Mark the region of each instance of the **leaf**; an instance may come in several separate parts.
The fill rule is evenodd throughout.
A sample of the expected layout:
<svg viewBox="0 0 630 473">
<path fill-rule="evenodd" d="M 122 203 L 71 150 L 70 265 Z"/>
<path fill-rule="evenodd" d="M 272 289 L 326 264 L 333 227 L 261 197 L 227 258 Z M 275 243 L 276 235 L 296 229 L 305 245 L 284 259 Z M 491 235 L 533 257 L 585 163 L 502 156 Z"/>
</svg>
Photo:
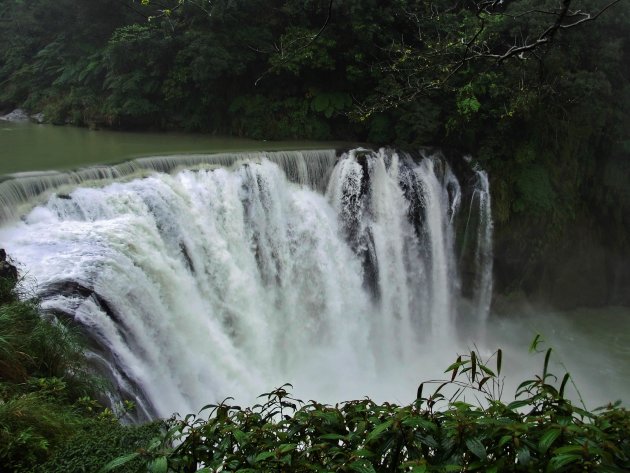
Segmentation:
<svg viewBox="0 0 630 473">
<path fill-rule="evenodd" d="M 519 408 L 530 404 L 530 400 L 517 400 L 519 401 L 514 401 L 509 404 L 508 404 L 507 408 L 511 410 L 514 410 Z"/>
<path fill-rule="evenodd" d="M 453 371 L 451 378 L 451 382 L 452 380 L 453 382 L 457 375 L 459 368 L 467 363 L 467 361 L 462 362 L 461 358 L 461 354 L 457 359 L 455 363 L 451 364 L 445 371 L 445 373 L 450 372 L 448 371 Z"/>
<path fill-rule="evenodd" d="M 549 463 L 548 467 L 548 471 L 552 472 L 560 470 L 566 466 L 582 459 L 582 455 L 570 454 L 566 454 L 562 455 L 559 455 L 552 458 Z"/>
<path fill-rule="evenodd" d="M 278 450 L 280 454 L 284 454 L 291 451 L 296 450 L 294 449 L 298 446 L 295 444 L 284 444 L 279 446 Z"/>
<path fill-rule="evenodd" d="M 319 439 L 326 440 L 346 440 L 346 436 L 341 435 L 337 434 L 326 434 L 319 436 Z"/>
<path fill-rule="evenodd" d="M 262 452 L 257 455 L 254 460 L 255 463 L 257 463 L 265 460 L 271 457 L 275 456 L 275 452 L 271 452 L 267 451 L 268 452 Z"/>
<path fill-rule="evenodd" d="M 560 398 L 564 398 L 564 394 L 565 388 L 567 383 L 570 378 L 570 374 L 566 372 L 561 383 L 560 389 L 559 392 L 559 396 Z"/>
<path fill-rule="evenodd" d="M 410 417 L 403 420 L 402 424 L 409 427 L 421 427 L 426 430 L 434 431 L 438 428 L 434 423 L 422 417 L 414 416 L 415 417 Z"/>
<path fill-rule="evenodd" d="M 544 381 L 547 377 L 548 367 L 551 354 L 552 350 L 552 348 L 549 348 L 546 353 L 544 362 L 543 375 L 543 379 Z"/>
<path fill-rule="evenodd" d="M 482 461 L 487 459 L 487 453 L 485 447 L 481 441 L 477 438 L 468 438 L 465 442 L 468 449 L 476 456 Z"/>
<path fill-rule="evenodd" d="M 357 457 L 369 457 L 374 456 L 374 453 L 369 450 L 363 448 L 354 452 L 354 455 Z"/>
<path fill-rule="evenodd" d="M 498 349 L 497 354 L 497 373 L 499 376 L 501 372 L 502 362 L 502 350 L 500 349 Z"/>
<path fill-rule="evenodd" d="M 247 434 L 241 431 L 241 430 L 236 429 L 232 432 L 234 436 L 234 437 L 239 444 L 244 445 L 246 444 L 247 440 Z"/>
<path fill-rule="evenodd" d="M 569 453 L 575 453 L 579 452 L 581 453 L 584 447 L 581 445 L 567 445 L 569 446 L 564 446 L 554 449 L 553 454 L 558 455 Z"/>
<path fill-rule="evenodd" d="M 543 342 L 542 336 L 539 334 L 537 334 L 530 345 L 529 350 L 530 353 L 537 351 L 538 345 L 542 342 Z"/>
<path fill-rule="evenodd" d="M 105 473 L 113 470 L 125 464 L 138 457 L 140 453 L 133 453 L 131 454 L 125 455 L 117 458 L 113 460 L 100 469 L 98 473 Z"/>
<path fill-rule="evenodd" d="M 168 467 L 168 465 L 167 458 L 163 456 L 159 457 L 152 461 L 149 467 L 149 471 L 152 473 L 167 473 Z"/>
<path fill-rule="evenodd" d="M 427 465 L 425 464 L 421 464 L 423 465 L 414 466 L 412 467 L 411 472 L 412 473 L 425 473 L 427 470 Z"/>
<path fill-rule="evenodd" d="M 462 467 L 461 465 L 457 465 L 451 464 L 452 465 L 447 465 L 444 467 L 444 471 L 449 472 L 460 472 L 462 471 Z"/>
<path fill-rule="evenodd" d="M 422 399 L 422 398 L 424 383 L 421 383 L 418 388 L 417 393 L 416 399 L 418 400 Z"/>
<path fill-rule="evenodd" d="M 561 429 L 555 428 L 547 431 L 541 438 L 538 445 L 538 448 L 541 453 L 545 453 L 561 433 Z"/>
<path fill-rule="evenodd" d="M 525 466 L 529 464 L 531 457 L 530 451 L 529 450 L 527 446 L 523 446 L 517 450 L 517 460 L 519 464 Z"/>
<path fill-rule="evenodd" d="M 366 439 L 366 443 L 370 442 L 376 439 L 382 435 L 393 423 L 393 420 L 389 419 L 391 420 L 386 421 L 379 425 L 373 430 L 369 434 Z"/>
<path fill-rule="evenodd" d="M 491 376 L 490 376 L 483 377 L 478 386 L 478 389 L 481 390 L 483 386 L 488 380 L 492 379 L 492 377 Z"/>
<path fill-rule="evenodd" d="M 366 460 L 360 460 L 352 463 L 349 466 L 350 469 L 359 473 L 376 473 L 375 469 L 374 468 L 371 463 Z"/>
</svg>

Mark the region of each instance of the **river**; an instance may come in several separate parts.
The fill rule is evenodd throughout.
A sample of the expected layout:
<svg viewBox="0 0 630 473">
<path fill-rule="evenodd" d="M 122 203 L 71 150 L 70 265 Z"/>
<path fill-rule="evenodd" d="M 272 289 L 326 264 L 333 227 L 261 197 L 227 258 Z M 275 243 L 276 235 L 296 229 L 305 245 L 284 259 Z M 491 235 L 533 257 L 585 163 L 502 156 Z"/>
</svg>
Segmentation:
<svg viewBox="0 0 630 473">
<path fill-rule="evenodd" d="M 231 151 L 286 150 L 349 147 L 348 143 L 296 141 L 277 141 L 271 142 L 197 134 L 120 132 L 63 126 L 41 125 L 0 121 L 0 175 L 20 172 L 56 169 L 71 169 L 88 165 L 113 163 L 144 156 L 181 154 L 188 153 L 214 153 Z"/>
</svg>

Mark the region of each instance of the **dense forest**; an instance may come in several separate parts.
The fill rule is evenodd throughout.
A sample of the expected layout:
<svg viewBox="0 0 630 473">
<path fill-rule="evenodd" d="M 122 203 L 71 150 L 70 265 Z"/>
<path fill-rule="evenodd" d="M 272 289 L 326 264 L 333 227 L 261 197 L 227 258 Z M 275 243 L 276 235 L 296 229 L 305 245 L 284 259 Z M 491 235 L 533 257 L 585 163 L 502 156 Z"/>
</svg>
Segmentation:
<svg viewBox="0 0 630 473">
<path fill-rule="evenodd" d="M 181 130 L 235 135 L 268 140 L 281 139 L 353 140 L 408 149 L 431 146 L 473 155 L 491 175 L 496 229 L 496 267 L 498 288 L 503 294 L 519 290 L 561 306 L 630 302 L 623 288 L 629 281 L 630 196 L 627 184 L 630 173 L 630 9 L 626 1 L 563 2 L 528 0 L 504 2 L 336 1 L 139 1 L 1 0 L 0 5 L 0 111 L 20 106 L 33 113 L 43 112 L 46 122 L 99 128 Z"/>
</svg>

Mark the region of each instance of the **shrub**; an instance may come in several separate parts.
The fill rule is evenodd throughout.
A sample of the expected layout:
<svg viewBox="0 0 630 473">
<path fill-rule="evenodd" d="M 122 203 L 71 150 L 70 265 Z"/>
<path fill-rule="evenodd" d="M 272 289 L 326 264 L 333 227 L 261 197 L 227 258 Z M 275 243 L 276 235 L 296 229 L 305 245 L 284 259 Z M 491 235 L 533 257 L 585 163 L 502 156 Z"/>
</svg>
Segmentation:
<svg viewBox="0 0 630 473">
<path fill-rule="evenodd" d="M 150 444 L 151 440 L 159 435 L 163 422 L 157 422 L 136 426 L 131 425 L 127 426 L 121 425 L 114 419 L 101 419 L 84 423 L 75 433 L 74 437 L 59 449 L 50 460 L 38 466 L 35 471 L 44 473 L 92 473 L 97 471 L 106 463 L 117 457 L 131 453 Z M 119 471 L 125 473 L 147 472 L 140 458 L 125 464 Z"/>
<path fill-rule="evenodd" d="M 151 472 L 239 472 L 243 473 L 288 471 L 357 472 L 363 473 L 404 471 L 421 472 L 468 471 L 492 472 L 543 471 L 627 471 L 630 467 L 630 413 L 616 404 L 591 412 L 573 405 L 563 394 L 570 378 L 567 373 L 556 387 L 556 379 L 548 370 L 551 349 L 546 352 L 542 374 L 524 382 L 518 388 L 515 401 L 505 404 L 501 399 L 501 350 L 495 354 L 496 364 L 494 370 L 480 361 L 475 351 L 460 357 L 446 370 L 452 377 L 444 381 L 427 397 L 423 393 L 426 383 L 420 385 L 416 402 L 404 407 L 386 403 L 379 405 L 368 399 L 347 402 L 333 406 L 293 399 L 285 386 L 263 395 L 263 403 L 246 409 L 224 402 L 201 409 L 209 414 L 207 419 L 193 415 L 169 420 L 170 428 L 150 449 L 117 459 L 100 471 L 110 471 L 132 459 L 142 458 Z M 483 399 L 477 406 L 463 401 L 464 392 Z"/>
</svg>

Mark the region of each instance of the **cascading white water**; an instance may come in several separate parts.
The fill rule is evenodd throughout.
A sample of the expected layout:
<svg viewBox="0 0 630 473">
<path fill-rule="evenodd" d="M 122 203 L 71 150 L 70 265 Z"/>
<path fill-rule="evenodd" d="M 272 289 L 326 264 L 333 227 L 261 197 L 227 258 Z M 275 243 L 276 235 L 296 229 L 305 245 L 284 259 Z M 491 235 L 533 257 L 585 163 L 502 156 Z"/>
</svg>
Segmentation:
<svg viewBox="0 0 630 473">
<path fill-rule="evenodd" d="M 249 403 L 255 395 L 287 382 L 294 383 L 297 395 L 328 401 L 370 396 L 404 402 L 413 398 L 417 381 L 444 341 L 456 338 L 455 317 L 459 286 L 454 254 L 454 221 L 462 197 L 458 181 L 444 160 L 432 156 L 415 161 L 410 156 L 382 151 L 355 150 L 342 157 L 334 168 L 315 169 L 315 174 L 330 176 L 325 196 L 314 190 L 313 167 L 299 166 L 291 183 L 283 170 L 296 165 L 289 157 L 278 165 L 260 157 L 229 169 L 184 170 L 173 175 L 161 174 L 89 188 L 77 188 L 66 195 L 55 195 L 20 221 L 0 230 L 0 240 L 36 289 L 46 310 L 69 316 L 86 327 L 95 344 L 94 357 L 121 389 L 138 392 L 140 407 L 146 416 L 169 416 L 173 411 L 188 412 L 230 395 Z M 481 240 L 490 236 L 489 196 L 482 207 L 488 230 L 479 229 Z M 486 243 L 481 243 L 479 277 L 487 277 Z M 444 359 L 436 366 L 443 369 L 451 359 Z"/>
<path fill-rule="evenodd" d="M 477 230 L 477 244 L 475 252 L 475 261 L 478 275 L 475 284 L 476 298 L 477 308 L 476 312 L 483 318 L 481 322 L 485 322 L 490 310 L 492 295 L 493 279 L 492 275 L 493 263 L 493 248 L 492 244 L 493 230 L 493 223 L 491 209 L 491 200 L 488 176 L 486 172 L 476 167 L 475 172 L 478 178 L 474 190 L 474 197 L 478 202 L 478 208 L 479 222 Z"/>
<path fill-rule="evenodd" d="M 222 153 L 203 155 L 191 155 L 159 156 L 139 158 L 110 166 L 94 166 L 72 171 L 52 171 L 19 173 L 3 176 L 0 182 L 0 222 L 18 217 L 24 209 L 24 205 L 30 205 L 42 197 L 46 198 L 50 192 L 68 186 L 87 185 L 124 178 L 135 177 L 154 172 L 169 172 L 179 169 L 188 169 L 196 167 L 223 167 L 232 166 L 237 163 L 261 160 L 262 156 L 280 166 L 291 181 L 307 185 L 315 189 L 324 189 L 336 158 L 334 150 L 309 150 L 307 151 L 292 151 L 236 153 Z"/>
</svg>

